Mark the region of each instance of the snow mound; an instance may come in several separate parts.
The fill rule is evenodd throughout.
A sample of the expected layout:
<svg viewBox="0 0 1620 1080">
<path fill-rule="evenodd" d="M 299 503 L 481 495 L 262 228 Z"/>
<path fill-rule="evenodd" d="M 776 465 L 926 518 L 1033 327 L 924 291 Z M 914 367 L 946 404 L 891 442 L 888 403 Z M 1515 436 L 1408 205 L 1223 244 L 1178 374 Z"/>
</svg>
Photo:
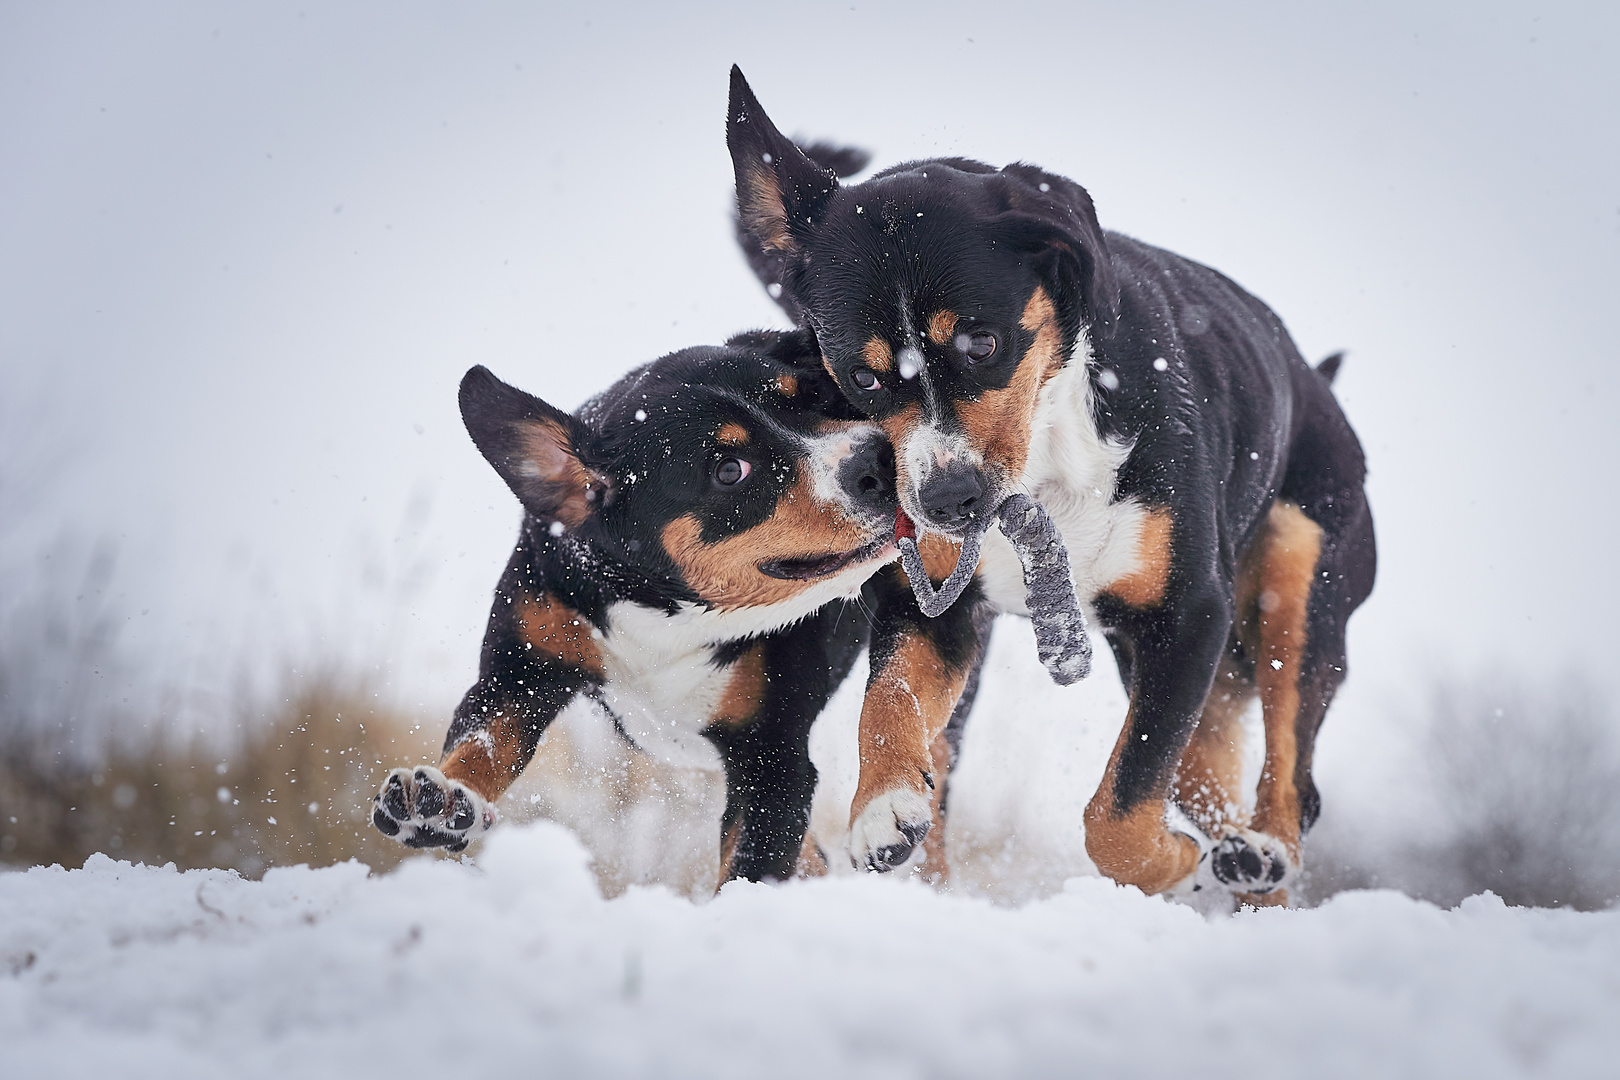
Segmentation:
<svg viewBox="0 0 1620 1080">
<path fill-rule="evenodd" d="M 499 827 L 471 861 L 416 858 L 384 878 L 359 864 L 273 869 L 258 883 L 221 871 L 178 872 L 93 857 L 81 871 L 47 867 L 0 876 L 0 1037 L 7 1076 L 356 1076 L 404 1067 L 419 1075 L 508 1071 L 554 1076 L 800 1077 L 1109 1076 L 1600 1076 L 1620 1057 L 1620 914 L 1515 909 L 1486 894 L 1449 911 L 1390 892 L 1345 892 L 1317 909 L 1260 911 L 1216 918 L 1096 878 L 1073 878 L 1061 893 L 1014 909 L 933 891 L 913 880 L 861 875 L 766 886 L 734 881 L 706 904 L 644 886 L 603 900 L 581 843 L 557 824 Z"/>
</svg>

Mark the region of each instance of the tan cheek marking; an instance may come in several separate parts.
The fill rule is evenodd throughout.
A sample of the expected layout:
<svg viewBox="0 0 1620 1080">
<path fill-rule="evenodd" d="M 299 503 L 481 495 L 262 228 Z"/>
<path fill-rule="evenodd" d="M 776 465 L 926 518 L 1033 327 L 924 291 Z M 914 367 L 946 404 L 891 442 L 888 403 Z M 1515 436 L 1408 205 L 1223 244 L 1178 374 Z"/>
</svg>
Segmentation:
<svg viewBox="0 0 1620 1080">
<path fill-rule="evenodd" d="M 928 790 L 923 774 L 933 772 L 932 745 L 945 727 L 965 685 L 968 671 L 949 668 L 926 638 L 911 633 L 900 640 L 885 665 L 870 677 L 859 726 L 860 768 L 858 788 L 851 809 L 851 822 L 855 821 L 873 797 L 885 791 L 904 786 L 927 796 Z"/>
<path fill-rule="evenodd" d="M 517 605 L 520 638 L 532 649 L 558 662 L 596 678 L 602 678 L 603 667 L 600 653 L 593 639 L 590 622 L 547 592 L 537 599 L 526 596 L 519 597 Z"/>
<path fill-rule="evenodd" d="M 730 668 L 730 677 L 711 721 L 713 725 L 731 727 L 743 725 L 754 718 L 762 703 L 767 684 L 763 645 L 755 645 L 742 655 Z"/>
<path fill-rule="evenodd" d="M 1143 520 L 1137 546 L 1137 568 L 1131 573 L 1109 584 L 1103 591 L 1129 605 L 1138 608 L 1150 608 L 1162 602 L 1168 583 L 1172 562 L 1173 520 L 1168 508 L 1158 507 L 1152 509 Z"/>
<path fill-rule="evenodd" d="M 1131 735 L 1134 704 L 1112 753 L 1099 788 L 1083 812 L 1086 851 L 1100 871 L 1118 883 L 1133 885 L 1150 894 L 1161 892 L 1188 877 L 1196 868 L 1199 856 L 1198 845 L 1188 837 L 1171 833 L 1164 824 L 1164 805 L 1161 798 L 1148 798 L 1128 813 L 1117 816 L 1112 812 L 1116 771 L 1124 743 Z"/>
<path fill-rule="evenodd" d="M 952 339 L 953 333 L 959 317 L 953 312 L 943 310 L 934 313 L 928 320 L 926 333 L 930 341 L 937 345 L 944 345 Z"/>
<path fill-rule="evenodd" d="M 741 425 L 734 422 L 723 424 L 718 430 L 716 436 L 717 441 L 723 445 L 732 446 L 740 446 L 748 443 L 749 437 L 747 430 Z"/>
<path fill-rule="evenodd" d="M 483 731 L 483 736 L 471 738 L 457 745 L 444 758 L 439 767 L 446 777 L 465 784 L 491 803 L 500 797 L 526 765 L 530 756 L 526 751 L 524 737 L 518 719 L 507 715 L 497 716 Z"/>
<path fill-rule="evenodd" d="M 555 510 L 556 518 L 569 527 L 577 527 L 585 521 L 607 489 L 605 479 L 582 465 L 574 455 L 569 434 L 563 427 L 549 420 L 518 426 L 518 441 L 527 466 L 532 468 L 534 476 L 543 480 L 551 487 L 564 493 Z M 520 473 L 527 476 L 529 469 L 520 469 Z"/>
<path fill-rule="evenodd" d="M 758 571 L 759 564 L 773 559 L 811 557 L 841 553 L 863 546 L 873 538 L 835 507 L 818 501 L 802 471 L 778 502 L 775 513 L 760 525 L 708 545 L 701 540 L 702 526 L 691 514 L 676 519 L 664 528 L 661 541 L 689 585 L 704 599 L 722 610 L 782 603 L 816 583 L 771 578 Z"/>
<path fill-rule="evenodd" d="M 970 443 L 1009 480 L 1022 476 L 1027 461 L 1039 391 L 1061 366 L 1061 337 L 1054 308 L 1044 289 L 1038 286 L 1022 314 L 1021 325 L 1036 335 L 1006 387 L 983 392 L 977 400 L 957 403 L 957 413 Z"/>
<path fill-rule="evenodd" d="M 874 337 L 866 342 L 862 349 L 862 357 L 866 365 L 875 371 L 884 372 L 893 371 L 893 358 L 890 346 L 880 338 Z"/>
<path fill-rule="evenodd" d="M 773 380 L 779 393 L 787 397 L 795 397 L 799 390 L 799 383 L 796 376 L 785 374 L 780 374 Z"/>
<path fill-rule="evenodd" d="M 1305 653 L 1309 599 L 1321 550 L 1322 529 L 1295 504 L 1279 502 L 1272 507 L 1265 531 L 1255 544 L 1262 548 L 1259 563 L 1259 590 L 1256 600 L 1259 645 L 1256 675 L 1261 697 L 1266 737 L 1266 754 L 1256 796 L 1255 829 L 1281 839 L 1297 862 L 1300 847 L 1298 794 L 1295 782 L 1297 759 L 1297 721 L 1300 704 L 1299 682 Z"/>
<path fill-rule="evenodd" d="M 747 179 L 743 187 L 744 195 L 741 208 L 741 213 L 745 226 L 769 249 L 781 252 L 791 252 L 796 248 L 787 224 L 787 217 L 779 184 L 773 171 L 762 167 L 747 169 Z"/>
</svg>

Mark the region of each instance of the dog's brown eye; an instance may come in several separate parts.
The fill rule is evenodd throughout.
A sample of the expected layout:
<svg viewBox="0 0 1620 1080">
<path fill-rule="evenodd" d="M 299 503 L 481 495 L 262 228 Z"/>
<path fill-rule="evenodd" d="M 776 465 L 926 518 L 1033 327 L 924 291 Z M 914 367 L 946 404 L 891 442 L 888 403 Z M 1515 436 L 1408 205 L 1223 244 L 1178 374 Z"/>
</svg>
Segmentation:
<svg viewBox="0 0 1620 1080">
<path fill-rule="evenodd" d="M 739 483 L 748 476 L 751 471 L 751 465 L 745 460 L 733 457 L 727 457 L 720 461 L 715 472 L 715 481 L 719 484 L 726 486 L 732 486 Z"/>
<path fill-rule="evenodd" d="M 862 366 L 854 369 L 851 374 L 851 378 L 857 387 L 866 391 L 873 391 L 881 388 L 881 383 L 877 375 L 869 368 Z"/>
<path fill-rule="evenodd" d="M 988 359 L 995 354 L 997 346 L 996 336 L 992 332 L 981 330 L 956 334 L 954 341 L 956 347 L 968 357 L 970 362 L 977 363 Z"/>
</svg>

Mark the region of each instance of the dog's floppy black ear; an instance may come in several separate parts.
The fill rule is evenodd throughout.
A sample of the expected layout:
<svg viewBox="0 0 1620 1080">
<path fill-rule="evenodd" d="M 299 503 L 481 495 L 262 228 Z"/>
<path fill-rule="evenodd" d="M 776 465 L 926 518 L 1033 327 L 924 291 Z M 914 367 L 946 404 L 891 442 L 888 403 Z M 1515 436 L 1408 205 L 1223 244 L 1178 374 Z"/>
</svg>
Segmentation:
<svg viewBox="0 0 1620 1080">
<path fill-rule="evenodd" d="M 838 186 L 836 172 L 817 165 L 790 140 L 783 136 L 764 112 L 738 67 L 732 66 L 727 122 L 727 142 L 734 164 L 740 226 L 765 251 L 787 255 L 798 250 L 797 236 L 818 219 L 822 208 Z"/>
<path fill-rule="evenodd" d="M 585 465 L 578 450 L 583 432 L 575 418 L 528 394 L 504 383 L 482 365 L 471 368 L 460 383 L 459 402 L 464 423 L 475 444 L 531 514 L 546 522 L 575 529 L 605 503 L 610 487 L 605 477 Z"/>
<path fill-rule="evenodd" d="M 1077 332 L 1080 319 L 1106 334 L 1119 316 L 1119 290 L 1105 238 L 1089 194 L 1078 183 L 1022 163 L 1004 167 L 1008 211 L 997 218 L 1003 232 L 1012 242 L 1044 257 L 1049 273 L 1056 276 L 1054 298 L 1062 310 L 1064 296 L 1080 295 L 1085 312 L 1065 312 L 1066 331 Z"/>
</svg>

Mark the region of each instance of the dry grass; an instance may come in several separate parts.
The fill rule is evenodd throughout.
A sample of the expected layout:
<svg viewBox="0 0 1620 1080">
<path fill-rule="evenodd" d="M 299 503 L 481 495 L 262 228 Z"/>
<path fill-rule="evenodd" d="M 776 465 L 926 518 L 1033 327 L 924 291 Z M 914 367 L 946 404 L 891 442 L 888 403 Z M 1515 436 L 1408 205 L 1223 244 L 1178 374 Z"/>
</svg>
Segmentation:
<svg viewBox="0 0 1620 1080">
<path fill-rule="evenodd" d="M 419 723 L 382 707 L 358 682 L 330 676 L 298 680 L 298 689 L 274 704 L 238 710 L 239 726 L 249 732 L 233 749 L 142 747 L 112 748 L 100 766 L 69 762 L 48 739 L 12 740 L 0 749 L 0 864 L 80 866 L 93 852 L 151 865 L 230 868 L 252 878 L 277 865 L 327 865 L 355 858 L 381 873 L 408 857 L 443 857 L 412 852 L 378 833 L 370 823 L 371 797 L 390 768 L 438 760 L 445 717 Z M 713 893 L 718 869 L 718 823 L 724 788 L 702 771 L 667 767 L 625 746 L 587 705 L 575 704 L 547 734 L 531 766 L 499 804 L 509 822 L 548 818 L 574 829 L 591 852 L 601 888 L 611 897 L 636 884 L 659 883 L 697 898 Z"/>
<path fill-rule="evenodd" d="M 324 865 L 356 857 L 379 871 L 395 864 L 407 853 L 369 826 L 370 800 L 383 774 L 396 765 L 437 760 L 438 733 L 378 707 L 362 687 L 337 678 L 315 678 L 274 705 L 252 711 L 238 745 L 221 751 L 198 746 L 173 750 L 113 748 L 100 766 L 66 763 L 37 740 L 0 747 L 0 861 L 14 865 L 79 865 L 95 851 L 146 864 L 175 863 L 179 868 L 221 867 L 256 877 L 268 866 L 301 863 Z"/>
</svg>

